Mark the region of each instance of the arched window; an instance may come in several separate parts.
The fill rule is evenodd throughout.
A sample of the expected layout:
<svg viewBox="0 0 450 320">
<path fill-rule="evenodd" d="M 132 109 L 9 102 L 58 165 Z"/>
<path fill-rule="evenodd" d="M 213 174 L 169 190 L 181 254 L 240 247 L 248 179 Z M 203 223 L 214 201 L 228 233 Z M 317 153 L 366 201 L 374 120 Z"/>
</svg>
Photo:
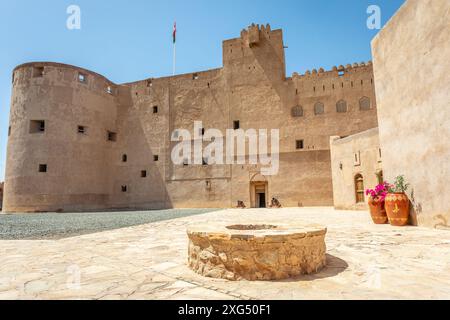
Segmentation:
<svg viewBox="0 0 450 320">
<path fill-rule="evenodd" d="M 371 103 L 370 98 L 366 97 L 362 97 L 359 102 L 359 106 L 361 111 L 366 111 L 371 109 Z"/>
<path fill-rule="evenodd" d="M 339 113 L 346 113 L 347 111 L 347 102 L 343 100 L 341 100 L 337 102 L 336 107 L 336 111 Z"/>
<path fill-rule="evenodd" d="M 292 117 L 302 117 L 303 115 L 303 110 L 302 106 L 297 106 L 293 107 L 291 111 Z"/>
<path fill-rule="evenodd" d="M 356 203 L 362 203 L 365 201 L 364 196 L 364 182 L 363 177 L 361 174 L 357 174 L 355 177 L 355 187 Z"/>
<path fill-rule="evenodd" d="M 324 113 L 324 104 L 320 102 L 319 102 L 317 103 L 316 103 L 314 107 L 314 111 L 315 115 L 319 115 Z"/>
</svg>

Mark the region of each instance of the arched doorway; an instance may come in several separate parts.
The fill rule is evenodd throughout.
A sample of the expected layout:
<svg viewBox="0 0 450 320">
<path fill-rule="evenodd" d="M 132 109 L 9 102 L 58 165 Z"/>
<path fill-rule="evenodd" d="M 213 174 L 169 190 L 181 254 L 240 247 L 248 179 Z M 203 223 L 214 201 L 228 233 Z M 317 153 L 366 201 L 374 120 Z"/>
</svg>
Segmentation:
<svg viewBox="0 0 450 320">
<path fill-rule="evenodd" d="M 364 182 L 363 177 L 361 174 L 357 174 L 355 177 L 355 187 L 356 203 L 363 203 L 365 202 L 364 195 Z"/>
<path fill-rule="evenodd" d="M 268 181 L 265 177 L 258 173 L 253 176 L 250 181 L 250 190 L 251 208 L 267 208 L 268 192 Z"/>
</svg>

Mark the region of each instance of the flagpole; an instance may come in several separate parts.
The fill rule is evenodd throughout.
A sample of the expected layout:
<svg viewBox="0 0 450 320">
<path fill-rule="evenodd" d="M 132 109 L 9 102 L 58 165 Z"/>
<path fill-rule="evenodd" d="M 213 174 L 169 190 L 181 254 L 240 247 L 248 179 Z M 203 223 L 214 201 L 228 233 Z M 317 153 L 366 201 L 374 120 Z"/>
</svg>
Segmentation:
<svg viewBox="0 0 450 320">
<path fill-rule="evenodd" d="M 175 76 L 176 68 L 176 43 L 175 41 L 173 48 L 173 76 Z"/>
</svg>

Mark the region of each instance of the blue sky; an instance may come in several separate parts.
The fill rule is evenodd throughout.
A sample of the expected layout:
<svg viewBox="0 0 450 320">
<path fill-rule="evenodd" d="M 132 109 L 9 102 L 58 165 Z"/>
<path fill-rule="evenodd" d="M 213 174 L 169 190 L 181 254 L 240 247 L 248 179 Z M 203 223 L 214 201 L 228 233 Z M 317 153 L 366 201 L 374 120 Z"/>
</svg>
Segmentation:
<svg viewBox="0 0 450 320">
<path fill-rule="evenodd" d="M 32 61 L 54 61 L 80 66 L 102 74 L 114 82 L 121 83 L 152 77 L 170 75 L 172 71 L 172 34 L 173 22 L 177 20 L 177 74 L 220 67 L 222 63 L 221 40 L 239 37 L 241 29 L 253 23 L 263 24 L 270 23 L 273 29 L 283 28 L 286 48 L 287 74 L 322 67 L 329 69 L 335 65 L 366 61 L 371 60 L 370 41 L 379 31 L 366 28 L 367 12 L 368 5 L 379 5 L 383 26 L 402 4 L 405 0 L 282 0 L 276 1 L 258 0 L 190 0 L 94 0 L 0 0 L 0 180 L 3 180 L 5 163 L 11 89 L 11 71 L 19 64 Z M 67 7 L 76 3 L 81 9 L 81 30 L 70 30 L 66 29 Z"/>
</svg>

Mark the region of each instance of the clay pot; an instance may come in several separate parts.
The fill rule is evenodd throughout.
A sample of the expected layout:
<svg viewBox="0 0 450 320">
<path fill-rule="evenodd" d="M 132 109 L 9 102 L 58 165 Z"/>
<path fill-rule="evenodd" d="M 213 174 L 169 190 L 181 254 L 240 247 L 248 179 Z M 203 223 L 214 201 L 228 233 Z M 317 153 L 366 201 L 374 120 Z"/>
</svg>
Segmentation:
<svg viewBox="0 0 450 320">
<path fill-rule="evenodd" d="M 404 226 L 408 224 L 410 207 L 409 200 L 406 194 L 402 193 L 389 193 L 386 197 L 385 201 L 385 205 L 386 211 L 389 221 L 392 226 Z"/>
<path fill-rule="evenodd" d="M 369 198 L 369 205 L 371 217 L 372 219 L 375 224 L 386 224 L 388 221 L 388 219 L 385 208 L 385 203 L 384 201 L 376 200 Z"/>
</svg>

